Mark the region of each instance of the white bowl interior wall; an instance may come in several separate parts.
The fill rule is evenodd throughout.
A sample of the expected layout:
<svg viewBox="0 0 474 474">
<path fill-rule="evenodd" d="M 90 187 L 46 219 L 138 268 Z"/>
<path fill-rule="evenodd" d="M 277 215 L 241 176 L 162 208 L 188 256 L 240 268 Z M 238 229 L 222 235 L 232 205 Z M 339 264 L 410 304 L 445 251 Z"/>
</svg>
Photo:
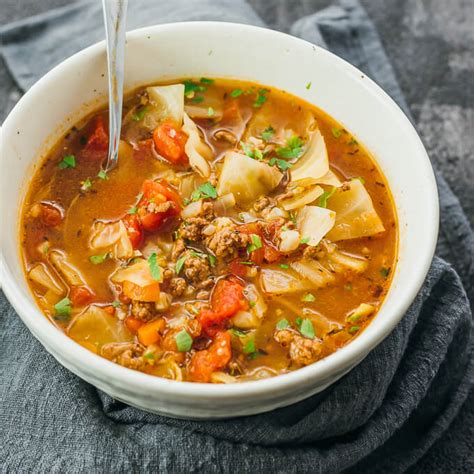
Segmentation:
<svg viewBox="0 0 474 474">
<path fill-rule="evenodd" d="M 130 33 L 127 37 L 125 83 L 126 91 L 148 83 L 187 77 L 226 77 L 254 81 L 288 91 L 318 106 L 344 125 L 370 150 L 389 182 L 395 201 L 400 226 L 399 261 L 390 291 L 380 312 L 368 328 L 348 346 L 318 363 L 277 379 L 260 382 L 262 393 L 271 388 L 281 390 L 281 394 L 290 393 L 291 377 L 300 388 L 290 400 L 300 399 L 320 390 L 362 359 L 366 353 L 388 334 L 406 310 L 422 283 L 432 257 L 436 240 L 438 213 L 436 189 L 430 164 L 419 138 L 406 117 L 386 94 L 358 70 L 327 52 L 301 40 L 260 28 L 218 23 L 181 23 L 148 28 Z M 2 280 L 8 296 L 32 331 L 64 365 L 84 377 L 90 372 L 89 380 L 112 393 L 113 377 L 105 385 L 97 380 L 95 369 L 85 368 L 78 369 L 73 357 L 97 358 L 61 334 L 41 315 L 33 300 L 24 278 L 18 246 L 19 209 L 25 194 L 27 184 L 39 162 L 38 158 L 73 124 L 105 101 L 107 88 L 105 45 L 99 44 L 80 52 L 49 73 L 29 91 L 28 98 L 19 102 L 3 127 L 0 146 L 2 165 L 1 213 L 3 217 L 2 228 L 2 249 L 5 267 L 2 271 Z M 197 385 L 193 391 L 205 397 L 227 395 L 231 398 L 240 391 L 238 387 Z M 177 416 L 226 416 L 223 409 L 182 412 L 165 404 L 158 410 Z M 56 340 L 43 341 L 46 331 L 56 331 L 58 338 L 76 346 L 74 355 L 62 356 Z M 259 412 L 288 403 L 279 397 L 276 403 L 259 406 L 236 409 L 231 415 Z M 129 376 L 146 385 L 155 384 L 158 391 L 164 389 L 163 381 L 149 381 L 150 377 L 137 373 Z M 151 410 L 157 410 L 156 400 L 151 396 L 149 403 L 139 402 L 134 403 Z M 309 388 L 308 378 L 321 381 Z M 97 367 L 108 362 L 102 360 L 93 364 Z M 117 370 L 109 365 L 106 370 L 110 372 Z M 170 390 L 172 394 L 177 384 L 172 383 Z"/>
</svg>

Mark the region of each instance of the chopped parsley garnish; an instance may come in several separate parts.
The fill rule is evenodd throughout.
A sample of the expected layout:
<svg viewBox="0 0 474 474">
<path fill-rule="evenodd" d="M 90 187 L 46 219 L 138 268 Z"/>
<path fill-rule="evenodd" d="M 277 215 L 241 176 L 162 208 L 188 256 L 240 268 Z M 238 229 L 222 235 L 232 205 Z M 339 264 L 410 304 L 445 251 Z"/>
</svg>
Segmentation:
<svg viewBox="0 0 474 474">
<path fill-rule="evenodd" d="M 248 145 L 241 141 L 240 140 L 240 145 L 244 153 L 248 156 L 253 159 L 262 160 L 263 158 L 263 154 L 260 150 L 256 148 L 252 150 Z"/>
<path fill-rule="evenodd" d="M 333 127 L 331 130 L 333 136 L 337 139 L 342 135 L 343 129 Z"/>
<path fill-rule="evenodd" d="M 228 330 L 233 336 L 241 338 L 246 337 L 247 335 L 246 333 L 240 330 L 235 328 L 232 328 Z"/>
<path fill-rule="evenodd" d="M 286 319 L 282 319 L 276 323 L 276 328 L 280 330 L 285 329 L 291 326 L 288 320 Z"/>
<path fill-rule="evenodd" d="M 334 187 L 329 191 L 325 191 L 319 198 L 318 202 L 318 206 L 323 208 L 327 208 L 327 203 L 329 199 L 329 198 L 333 196 L 337 189 L 338 188 Z"/>
<path fill-rule="evenodd" d="M 311 293 L 306 293 L 301 299 L 301 301 L 306 302 L 314 302 L 316 300 L 315 296 Z"/>
<path fill-rule="evenodd" d="M 207 113 L 208 117 L 212 117 L 215 116 L 215 110 L 211 107 L 209 107 L 207 111 Z"/>
<path fill-rule="evenodd" d="M 71 300 L 66 297 L 64 298 L 54 305 L 55 313 L 58 316 L 70 316 L 71 312 Z"/>
<path fill-rule="evenodd" d="M 352 136 L 348 143 L 350 145 L 358 145 L 358 141 L 353 137 Z"/>
<path fill-rule="evenodd" d="M 247 303 L 249 303 L 249 307 L 252 308 L 254 308 L 256 305 L 256 301 L 251 300 Z"/>
<path fill-rule="evenodd" d="M 267 89 L 259 89 L 257 97 L 253 104 L 253 107 L 259 108 L 260 107 L 266 102 L 267 98 L 266 94 L 270 91 Z"/>
<path fill-rule="evenodd" d="M 212 254 L 208 254 L 209 264 L 210 262 L 211 267 L 215 267 L 217 260 L 216 256 Z"/>
<path fill-rule="evenodd" d="M 299 327 L 300 333 L 304 336 L 310 339 L 314 339 L 315 335 L 313 324 L 311 320 L 307 319 L 303 319 L 300 326 Z"/>
<path fill-rule="evenodd" d="M 302 244 L 307 244 L 309 242 L 310 238 L 311 237 L 305 237 L 301 239 L 300 242 Z"/>
<path fill-rule="evenodd" d="M 208 182 L 205 183 L 201 185 L 192 193 L 191 198 L 192 201 L 196 201 L 202 198 L 209 198 L 216 199 L 217 197 L 217 192 L 215 188 Z"/>
<path fill-rule="evenodd" d="M 186 255 L 182 255 L 177 261 L 175 267 L 175 271 L 178 276 L 182 269 L 186 259 Z"/>
<path fill-rule="evenodd" d="M 161 269 L 157 262 L 157 255 L 154 251 L 148 259 L 148 262 L 150 270 L 152 277 L 154 280 L 161 281 Z"/>
<path fill-rule="evenodd" d="M 136 214 L 138 210 L 138 207 L 136 206 L 131 207 L 128 211 L 127 210 L 128 214 Z"/>
<path fill-rule="evenodd" d="M 245 265 L 254 265 L 254 262 L 248 261 L 241 261 L 237 263 L 240 263 L 238 264 Z"/>
<path fill-rule="evenodd" d="M 271 157 L 268 164 L 271 166 L 277 165 L 277 166 L 280 170 L 285 171 L 292 167 L 292 164 L 282 159 L 272 158 Z"/>
<path fill-rule="evenodd" d="M 276 152 L 279 157 L 286 159 L 292 159 L 299 158 L 303 151 L 303 142 L 298 136 L 294 136 L 288 139 L 285 147 L 276 148 Z"/>
<path fill-rule="evenodd" d="M 298 328 L 299 329 L 300 329 L 303 319 L 301 317 L 297 317 L 295 320 L 296 325 Z"/>
<path fill-rule="evenodd" d="M 287 264 L 280 264 L 279 267 L 283 269 L 289 269 L 289 265 Z"/>
<path fill-rule="evenodd" d="M 269 142 L 272 138 L 274 136 L 275 132 L 274 128 L 271 126 L 269 126 L 263 131 L 261 135 L 262 139 L 266 142 Z"/>
<path fill-rule="evenodd" d="M 379 271 L 380 275 L 384 278 L 387 278 L 389 276 L 390 272 L 391 269 L 386 267 L 381 267 Z"/>
<path fill-rule="evenodd" d="M 143 357 L 147 359 L 154 360 L 155 358 L 154 354 L 150 352 L 143 355 Z"/>
<path fill-rule="evenodd" d="M 74 155 L 67 155 L 63 157 L 62 161 L 58 165 L 60 169 L 73 168 L 76 166 L 76 159 Z"/>
<path fill-rule="evenodd" d="M 306 89 L 309 90 L 311 88 L 312 82 L 308 82 L 306 85 Z"/>
<path fill-rule="evenodd" d="M 260 238 L 257 234 L 252 234 L 250 235 L 251 241 L 252 243 L 249 245 L 247 249 L 248 253 L 252 253 L 252 252 L 261 248 L 262 248 L 262 242 Z"/>
<path fill-rule="evenodd" d="M 89 260 L 92 264 L 97 265 L 102 263 L 110 257 L 110 255 L 108 251 L 107 253 L 89 256 Z"/>
<path fill-rule="evenodd" d="M 147 112 L 147 107 L 145 107 L 141 109 L 134 114 L 132 116 L 132 120 L 136 121 L 140 121 L 143 120 L 144 117 L 146 112 Z"/>
<path fill-rule="evenodd" d="M 204 96 L 198 95 L 200 96 L 196 96 L 191 99 L 193 103 L 200 103 L 204 101 Z"/>
<path fill-rule="evenodd" d="M 207 78 L 203 77 L 200 80 L 200 81 L 202 84 L 211 85 L 215 82 L 213 81 L 215 80 Z"/>
<path fill-rule="evenodd" d="M 193 339 L 185 329 L 184 329 L 175 335 L 175 339 L 178 351 L 181 352 L 186 352 L 190 350 L 192 346 L 193 342 Z"/>
<path fill-rule="evenodd" d="M 230 95 L 232 98 L 236 98 L 243 94 L 244 91 L 238 87 L 230 92 Z"/>
<path fill-rule="evenodd" d="M 185 90 L 184 91 L 184 95 L 188 98 L 193 98 L 196 92 L 204 92 L 206 89 L 206 87 L 202 85 L 196 83 L 192 81 L 184 81 Z"/>
<path fill-rule="evenodd" d="M 112 306 L 115 308 L 120 307 L 120 302 L 116 300 L 112 302 Z"/>
<path fill-rule="evenodd" d="M 293 223 L 294 224 L 296 225 L 297 224 L 296 215 L 294 211 L 290 211 L 289 213 L 290 219 Z"/>
<path fill-rule="evenodd" d="M 81 183 L 81 187 L 80 189 L 85 192 L 89 190 L 92 186 L 92 182 L 89 177 L 86 180 Z"/>
<path fill-rule="evenodd" d="M 102 170 L 101 169 L 97 175 L 97 177 L 98 177 L 103 180 L 107 180 L 109 179 L 107 175 L 106 171 Z"/>
<path fill-rule="evenodd" d="M 256 350 L 254 340 L 253 338 L 252 338 L 248 340 L 243 348 L 243 352 L 247 354 L 251 354 L 255 352 L 256 352 Z"/>
<path fill-rule="evenodd" d="M 352 323 L 356 323 L 361 317 L 361 314 L 358 314 L 356 311 L 355 313 L 347 317 L 347 321 Z"/>
<path fill-rule="evenodd" d="M 353 334 L 359 331 L 360 330 L 360 326 L 353 326 L 349 328 L 349 333 L 352 334 Z"/>
</svg>

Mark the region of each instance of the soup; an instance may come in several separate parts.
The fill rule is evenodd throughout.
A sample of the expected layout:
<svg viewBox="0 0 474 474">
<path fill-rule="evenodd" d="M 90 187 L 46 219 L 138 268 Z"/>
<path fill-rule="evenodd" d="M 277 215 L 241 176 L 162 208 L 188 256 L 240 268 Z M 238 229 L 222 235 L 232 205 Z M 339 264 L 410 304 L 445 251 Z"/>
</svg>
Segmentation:
<svg viewBox="0 0 474 474">
<path fill-rule="evenodd" d="M 388 290 L 396 258 L 397 230 L 395 211 L 387 183 L 365 148 L 346 130 L 324 112 L 286 92 L 245 82 L 203 78 L 137 89 L 125 99 L 118 167 L 107 173 L 101 170 L 108 151 L 107 110 L 100 110 L 72 128 L 49 153 L 32 179 L 22 214 L 22 248 L 28 281 L 40 308 L 53 324 L 87 349 L 125 367 L 174 380 L 221 383 L 255 380 L 289 372 L 322 359 L 356 338 L 377 313 Z"/>
</svg>

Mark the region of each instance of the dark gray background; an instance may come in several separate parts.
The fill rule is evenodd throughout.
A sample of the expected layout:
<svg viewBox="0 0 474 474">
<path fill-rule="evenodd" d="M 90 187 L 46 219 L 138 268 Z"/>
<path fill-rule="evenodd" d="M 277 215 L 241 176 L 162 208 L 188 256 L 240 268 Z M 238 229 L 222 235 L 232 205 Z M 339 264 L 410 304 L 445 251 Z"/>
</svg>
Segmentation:
<svg viewBox="0 0 474 474">
<path fill-rule="evenodd" d="M 389 57 L 392 62 L 422 138 L 432 159 L 443 172 L 445 177 L 458 197 L 472 225 L 474 224 L 474 29 L 474 0 L 361 0 L 377 27 Z M 263 0 L 248 0 L 270 27 L 286 31 L 294 20 L 325 7 L 332 0 L 283 0 L 270 2 Z M 0 25 L 53 8 L 68 4 L 75 0 L 0 0 Z M 0 120 L 1 122 L 19 97 L 19 93 L 0 58 Z"/>
<path fill-rule="evenodd" d="M 459 198 L 472 225 L 474 221 L 474 0 L 361 0 L 377 27 L 389 57 L 392 62 L 419 131 L 432 159 L 443 172 L 445 177 Z M 462 443 L 466 446 L 463 452 L 474 452 L 474 392 L 443 437 L 433 446 L 418 467 L 413 467 L 412 472 L 438 472 L 443 458 L 451 456 L 453 445 Z M 270 27 L 286 31 L 291 23 L 302 16 L 315 12 L 329 4 L 332 0 L 248 0 Z M 0 25 L 56 7 L 68 4 L 76 0 L 0 0 Z M 0 124 L 20 95 L 0 56 Z M 465 466 L 468 460 L 458 460 L 460 466 Z"/>
</svg>

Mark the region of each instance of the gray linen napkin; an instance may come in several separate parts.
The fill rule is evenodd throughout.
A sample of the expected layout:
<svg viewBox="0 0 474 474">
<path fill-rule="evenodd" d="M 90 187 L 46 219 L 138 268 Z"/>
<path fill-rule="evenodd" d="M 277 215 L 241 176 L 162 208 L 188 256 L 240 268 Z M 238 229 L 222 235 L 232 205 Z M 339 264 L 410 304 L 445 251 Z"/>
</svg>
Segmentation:
<svg viewBox="0 0 474 474">
<path fill-rule="evenodd" d="M 143 471 L 186 472 L 339 472 L 346 469 L 352 472 L 403 472 L 414 465 L 417 472 L 453 472 L 472 468 L 472 451 L 457 445 L 437 465 L 416 464 L 447 429 L 467 397 L 474 375 L 472 351 L 472 315 L 466 291 L 473 297 L 474 265 L 474 237 L 459 204 L 442 177 L 438 175 L 442 217 L 438 250 L 425 284 L 404 318 L 391 335 L 356 368 L 324 392 L 292 406 L 262 415 L 226 421 L 206 422 L 175 420 L 147 413 L 120 403 L 74 376 L 56 362 L 28 332 L 2 294 L 0 301 L 1 374 L 0 457 L 3 472 L 139 472 Z M 5 60 L 18 83 L 24 90 L 46 71 L 65 57 L 103 36 L 98 4 L 84 3 L 61 9 L 11 25 L 0 32 Z M 293 34 L 327 47 L 362 69 L 379 83 L 408 112 L 392 70 L 372 24 L 356 0 L 341 0 L 338 5 L 301 19 L 290 29 Z M 210 19 L 262 24 L 254 12 L 242 1 L 130 1 L 129 28 L 158 22 Z"/>
</svg>

